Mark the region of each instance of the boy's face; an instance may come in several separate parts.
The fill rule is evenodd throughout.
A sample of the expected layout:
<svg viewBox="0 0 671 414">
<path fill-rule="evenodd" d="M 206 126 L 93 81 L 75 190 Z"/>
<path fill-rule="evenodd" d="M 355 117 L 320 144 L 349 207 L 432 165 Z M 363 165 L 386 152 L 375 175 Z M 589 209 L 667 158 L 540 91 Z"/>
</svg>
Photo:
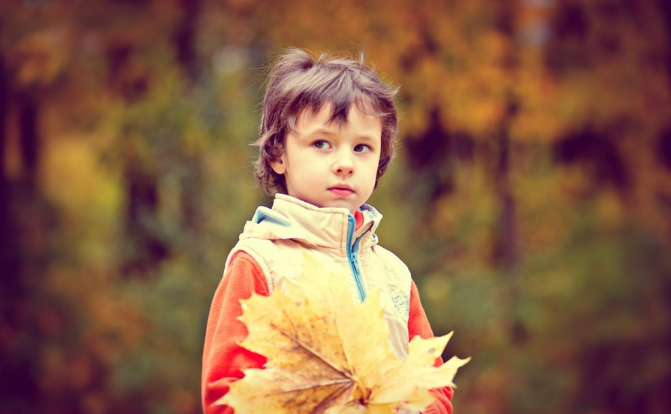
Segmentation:
<svg viewBox="0 0 671 414">
<path fill-rule="evenodd" d="M 374 116 L 363 114 L 353 104 L 350 110 L 347 123 L 327 123 L 332 111 L 331 104 L 326 104 L 312 117 L 304 111 L 299 115 L 295 129 L 285 137 L 285 150 L 281 158 L 271 163 L 273 170 L 279 174 L 284 174 L 289 195 L 310 203 L 319 207 L 343 207 L 354 213 L 370 196 L 374 190 L 381 149 L 381 137 L 382 129 L 381 120 Z"/>
</svg>

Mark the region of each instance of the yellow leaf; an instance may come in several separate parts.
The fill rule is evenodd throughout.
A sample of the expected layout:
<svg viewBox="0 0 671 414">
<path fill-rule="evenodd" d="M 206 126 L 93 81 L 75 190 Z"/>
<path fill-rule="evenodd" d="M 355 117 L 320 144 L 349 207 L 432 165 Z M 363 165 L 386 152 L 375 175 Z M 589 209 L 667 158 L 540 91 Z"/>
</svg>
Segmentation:
<svg viewBox="0 0 671 414">
<path fill-rule="evenodd" d="M 433 366 L 435 359 L 440 355 L 451 335 L 426 340 L 416 337 L 410 342 L 406 360 L 400 360 L 393 352 L 388 341 L 388 330 L 378 292 L 372 292 L 364 303 L 354 303 L 345 279 L 351 275 L 335 275 L 326 271 L 314 260 L 306 259 L 303 274 L 298 283 L 287 282 L 284 289 L 268 297 L 256 295 L 242 302 L 243 314 L 241 320 L 248 327 L 249 335 L 240 346 L 269 358 L 265 369 L 246 369 L 244 378 L 232 384 L 229 393 L 219 402 L 230 406 L 240 413 L 300 413 L 359 414 L 394 413 L 397 406 L 420 411 L 433 401 L 428 389 L 453 385 L 452 380 L 458 368 L 468 361 L 455 358 L 437 369 Z"/>
</svg>

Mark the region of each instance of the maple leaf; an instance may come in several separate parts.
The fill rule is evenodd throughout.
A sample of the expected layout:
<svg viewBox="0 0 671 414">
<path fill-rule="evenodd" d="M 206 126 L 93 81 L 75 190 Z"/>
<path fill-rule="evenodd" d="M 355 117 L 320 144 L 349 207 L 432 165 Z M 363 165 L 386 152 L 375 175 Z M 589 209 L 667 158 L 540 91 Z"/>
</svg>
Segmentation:
<svg viewBox="0 0 671 414">
<path fill-rule="evenodd" d="M 416 337 L 409 341 L 407 359 L 401 360 L 396 356 L 389 345 L 387 324 L 384 320 L 378 291 L 372 292 L 363 303 L 356 303 L 345 281 L 351 275 L 337 275 L 327 272 L 317 261 L 307 258 L 298 284 L 287 281 L 283 291 L 277 291 L 269 297 L 253 294 L 251 298 L 242 301 L 243 315 L 240 319 L 248 327 L 249 335 L 241 344 L 244 348 L 265 356 L 268 360 L 265 369 L 247 369 L 242 379 L 231 384 L 230 391 L 218 402 L 231 406 L 239 414 L 270 413 L 382 414 L 396 412 L 399 408 L 422 411 L 433 399 L 428 390 L 454 384 L 452 380 L 457 370 L 469 360 L 454 357 L 440 367 L 434 367 L 434 363 L 445 347 L 451 335 L 427 339 Z"/>
</svg>

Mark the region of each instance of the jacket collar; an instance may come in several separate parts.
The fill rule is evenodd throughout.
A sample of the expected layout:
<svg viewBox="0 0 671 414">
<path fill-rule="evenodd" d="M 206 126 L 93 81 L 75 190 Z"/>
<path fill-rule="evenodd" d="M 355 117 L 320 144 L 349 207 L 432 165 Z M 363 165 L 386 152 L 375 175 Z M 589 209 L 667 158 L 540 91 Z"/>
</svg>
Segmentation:
<svg viewBox="0 0 671 414">
<path fill-rule="evenodd" d="M 330 207 L 320 208 L 296 198 L 283 194 L 277 194 L 271 209 L 262 206 L 257 209 L 252 220 L 247 222 L 241 238 L 260 238 L 272 240 L 293 240 L 315 246 L 327 248 L 344 248 L 347 242 L 350 220 L 350 216 L 353 223 L 354 218 L 346 208 Z M 372 235 L 369 239 L 375 244 L 377 240 L 373 233 L 380 223 L 382 216 L 376 209 L 369 205 L 363 205 L 360 209 L 364 218 L 364 223 L 353 235 L 352 242 L 370 230 Z"/>
</svg>

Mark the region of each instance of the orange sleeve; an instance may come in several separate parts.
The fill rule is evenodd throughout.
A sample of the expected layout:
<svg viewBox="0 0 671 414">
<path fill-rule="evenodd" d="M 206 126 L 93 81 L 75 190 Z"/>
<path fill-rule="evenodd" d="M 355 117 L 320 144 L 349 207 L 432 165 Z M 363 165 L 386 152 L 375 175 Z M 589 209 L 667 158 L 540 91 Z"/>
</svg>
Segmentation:
<svg viewBox="0 0 671 414">
<path fill-rule="evenodd" d="M 413 280 L 411 286 L 410 304 L 408 326 L 408 331 L 410 339 L 418 335 L 423 338 L 430 338 L 434 336 L 427 317 L 421 303 L 418 290 Z M 427 408 L 423 414 L 452 414 L 453 410 L 451 402 L 453 394 L 452 387 L 447 387 L 430 390 L 435 399 Z M 439 366 L 443 364 L 442 360 L 439 356 L 436 360 L 435 366 Z"/>
<path fill-rule="evenodd" d="M 250 368 L 262 368 L 266 361 L 265 357 L 242 348 L 238 344 L 244 340 L 248 334 L 246 327 L 238 318 L 242 315 L 240 300 L 249 298 L 253 292 L 262 295 L 269 296 L 269 291 L 265 276 L 258 264 L 248 253 L 241 251 L 234 255 L 214 295 L 211 306 L 207 324 L 202 363 L 201 394 L 204 414 L 234 413 L 230 407 L 216 403 L 228 392 L 230 384 L 244 376 L 243 369 Z"/>
</svg>

